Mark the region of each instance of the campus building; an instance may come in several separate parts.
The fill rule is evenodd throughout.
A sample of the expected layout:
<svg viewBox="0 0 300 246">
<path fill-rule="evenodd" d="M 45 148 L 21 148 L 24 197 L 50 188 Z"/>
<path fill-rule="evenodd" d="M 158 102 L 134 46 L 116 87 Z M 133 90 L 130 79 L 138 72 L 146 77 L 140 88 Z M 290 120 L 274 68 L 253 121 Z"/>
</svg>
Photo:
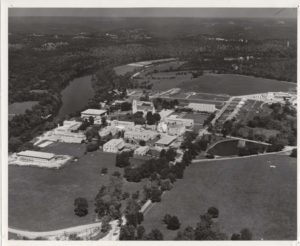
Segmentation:
<svg viewBox="0 0 300 246">
<path fill-rule="evenodd" d="M 37 151 L 25 150 L 27 151 L 22 151 L 18 153 L 15 153 L 9 156 L 9 164 L 24 166 L 33 166 L 51 168 L 59 168 L 70 160 L 72 159 L 72 157 L 67 155 L 56 155 L 52 153 L 43 152 Z"/>
<path fill-rule="evenodd" d="M 134 152 L 134 156 L 135 155 L 143 156 L 146 155 L 149 150 L 150 150 L 150 147 L 148 146 L 140 146 L 142 147 L 138 147 Z"/>
<path fill-rule="evenodd" d="M 181 125 L 172 125 L 168 126 L 168 128 L 167 133 L 172 136 L 182 136 L 186 131 L 186 130 L 185 126 Z"/>
<path fill-rule="evenodd" d="M 81 143 L 84 139 L 85 141 L 85 136 L 83 132 L 75 132 L 79 127 L 81 124 L 81 122 L 73 121 L 64 121 L 62 126 L 59 126 L 53 130 L 53 134 L 49 133 L 49 139 L 55 141 L 59 141 L 69 143 Z"/>
<path fill-rule="evenodd" d="M 94 119 L 94 123 L 99 124 L 101 124 L 101 119 L 102 117 L 107 115 L 107 110 L 99 109 L 88 109 L 82 112 L 81 113 L 81 117 L 84 121 L 86 119 L 88 120 L 91 115 Z"/>
<path fill-rule="evenodd" d="M 162 148 L 166 148 L 170 146 L 176 139 L 176 136 L 163 135 L 155 144 L 156 147 Z"/>
<path fill-rule="evenodd" d="M 113 120 L 112 122 L 111 120 L 111 126 L 113 126 L 120 129 L 121 130 L 133 130 L 135 128 L 135 124 L 134 122 L 126 121 Z"/>
<path fill-rule="evenodd" d="M 191 129 L 194 127 L 194 120 L 192 119 L 187 119 L 179 118 L 178 115 L 172 115 L 170 116 L 165 118 L 164 122 L 167 123 L 168 127 L 170 125 L 181 125 L 186 127 L 184 128 Z"/>
<path fill-rule="evenodd" d="M 140 141 L 141 140 L 147 141 L 155 139 L 159 134 L 155 131 L 139 129 L 138 128 L 132 131 L 125 131 L 124 136 L 125 139 Z"/>
<path fill-rule="evenodd" d="M 211 104 L 195 103 L 189 103 L 187 107 L 188 108 L 192 109 L 193 111 L 200 112 L 205 112 L 212 113 L 216 111 L 216 109 L 215 104 Z"/>
<path fill-rule="evenodd" d="M 51 162 L 54 158 L 56 156 L 52 153 L 49 153 L 36 151 L 26 150 L 27 151 L 22 151 L 18 153 L 17 154 L 18 160 L 22 161 L 23 162 L 31 162 L 36 163 L 34 162 L 41 163 L 47 163 Z"/>
<path fill-rule="evenodd" d="M 132 110 L 133 114 L 137 112 L 143 112 L 144 118 L 148 112 L 152 112 L 153 115 L 155 112 L 155 108 L 152 102 L 146 101 L 141 101 L 133 100 L 132 105 Z"/>
<path fill-rule="evenodd" d="M 108 126 L 103 128 L 98 132 L 100 136 L 101 137 L 105 137 L 111 134 L 113 136 L 118 133 L 118 131 L 119 129 L 114 126 Z"/>
<path fill-rule="evenodd" d="M 106 152 L 116 153 L 120 151 L 124 148 L 125 144 L 124 140 L 122 139 L 111 139 L 111 140 L 104 144 L 103 147 L 103 151 Z"/>
</svg>

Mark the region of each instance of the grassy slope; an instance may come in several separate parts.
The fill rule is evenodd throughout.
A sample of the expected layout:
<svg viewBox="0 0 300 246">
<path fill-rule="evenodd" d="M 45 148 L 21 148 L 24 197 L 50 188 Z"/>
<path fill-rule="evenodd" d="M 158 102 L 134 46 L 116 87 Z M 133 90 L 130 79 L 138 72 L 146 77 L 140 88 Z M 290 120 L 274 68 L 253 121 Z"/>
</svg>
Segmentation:
<svg viewBox="0 0 300 246">
<path fill-rule="evenodd" d="M 111 154 L 103 153 L 99 151 L 83 155 L 85 149 L 85 145 L 59 143 L 45 149 L 45 151 L 75 155 L 79 157 L 82 156 L 77 163 L 71 163 L 58 170 L 54 170 L 30 167 L 9 166 L 9 226 L 14 228 L 37 231 L 53 230 L 92 222 L 95 217 L 94 208 L 94 199 L 101 185 L 108 182 L 108 175 L 100 176 L 101 167 L 107 167 L 110 174 L 117 170 L 122 173 L 122 169 L 115 167 L 115 155 Z M 73 208 L 74 199 L 80 196 L 87 198 L 89 203 L 89 213 L 87 216 L 80 218 L 74 215 Z M 133 192 L 142 188 L 143 183 L 129 183 L 124 181 L 123 190 Z"/>
<path fill-rule="evenodd" d="M 167 213 L 177 215 L 182 224 L 181 229 L 189 225 L 195 226 L 199 219 L 199 215 L 204 213 L 209 206 L 216 206 L 220 212 L 219 223 L 221 230 L 225 232 L 229 235 L 247 226 L 254 233 L 254 239 L 276 240 L 279 239 L 296 239 L 296 227 L 297 223 L 296 202 L 297 193 L 296 188 L 297 183 L 296 160 L 287 156 L 275 155 L 235 160 L 230 160 L 193 164 L 185 170 L 184 180 L 177 181 L 174 188 L 163 196 L 163 201 L 157 204 L 147 213 L 143 224 L 149 232 L 152 228 L 156 228 L 161 229 L 167 240 L 172 240 L 178 232 L 167 230 L 161 222 L 163 216 Z M 278 168 L 270 168 L 270 165 L 276 165 Z"/>
</svg>

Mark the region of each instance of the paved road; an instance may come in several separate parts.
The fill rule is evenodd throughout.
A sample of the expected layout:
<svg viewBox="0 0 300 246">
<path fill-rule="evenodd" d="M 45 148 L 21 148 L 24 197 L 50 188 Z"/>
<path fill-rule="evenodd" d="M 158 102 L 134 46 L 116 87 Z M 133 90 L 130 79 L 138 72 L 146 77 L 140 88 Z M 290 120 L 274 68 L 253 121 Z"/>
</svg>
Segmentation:
<svg viewBox="0 0 300 246">
<path fill-rule="evenodd" d="M 66 234 L 77 233 L 93 229 L 99 227 L 101 227 L 102 223 L 100 222 L 96 222 L 98 223 L 93 223 L 79 226 L 66 228 L 58 230 L 48 231 L 39 232 L 22 230 L 12 228 L 8 228 L 8 232 L 9 232 L 21 235 L 33 239 L 37 237 L 55 237 Z"/>
<path fill-rule="evenodd" d="M 290 154 L 291 150 L 292 149 L 284 149 L 284 150 L 277 152 L 273 152 L 263 153 L 255 155 L 243 156 L 225 157 L 216 158 L 212 159 L 196 159 L 192 160 L 192 163 L 206 162 L 213 161 L 233 160 L 234 159 L 243 159 L 262 156 L 268 155 L 281 154 Z M 288 147 L 295 148 L 292 146 L 286 146 Z"/>
</svg>

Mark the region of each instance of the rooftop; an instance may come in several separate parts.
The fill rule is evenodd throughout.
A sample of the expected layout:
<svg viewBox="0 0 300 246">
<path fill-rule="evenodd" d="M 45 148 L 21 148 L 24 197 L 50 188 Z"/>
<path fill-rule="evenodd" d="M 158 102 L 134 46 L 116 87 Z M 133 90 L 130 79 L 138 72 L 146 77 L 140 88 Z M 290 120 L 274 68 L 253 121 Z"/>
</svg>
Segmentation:
<svg viewBox="0 0 300 246">
<path fill-rule="evenodd" d="M 167 145 L 168 145 L 173 142 L 176 138 L 175 136 L 174 136 L 165 135 L 160 138 L 162 139 L 159 139 L 156 143 L 156 144 Z"/>
<path fill-rule="evenodd" d="M 105 144 L 108 144 L 117 145 L 123 143 L 124 141 L 124 140 L 120 138 L 121 139 L 112 139 Z"/>
<path fill-rule="evenodd" d="M 82 114 L 97 115 L 101 115 L 107 112 L 106 110 L 98 109 L 88 109 L 86 110 L 80 113 L 82 113 Z"/>
<path fill-rule="evenodd" d="M 37 158 L 46 159 L 52 159 L 55 155 L 53 153 L 49 153 L 36 151 L 26 150 L 27 151 L 22 151 L 16 154 L 19 156 L 24 156 Z"/>
</svg>

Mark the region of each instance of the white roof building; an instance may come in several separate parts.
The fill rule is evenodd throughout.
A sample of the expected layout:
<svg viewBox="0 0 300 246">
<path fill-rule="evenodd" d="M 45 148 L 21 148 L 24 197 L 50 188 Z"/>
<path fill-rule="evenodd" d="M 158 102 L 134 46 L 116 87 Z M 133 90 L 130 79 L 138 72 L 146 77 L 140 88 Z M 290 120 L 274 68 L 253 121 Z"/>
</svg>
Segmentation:
<svg viewBox="0 0 300 246">
<path fill-rule="evenodd" d="M 197 103 L 189 103 L 187 107 L 192 109 L 193 111 L 206 112 L 212 113 L 216 111 L 216 109 L 215 104 L 211 104 Z"/>
<path fill-rule="evenodd" d="M 87 119 L 91 116 L 95 118 L 96 119 L 101 119 L 101 117 L 106 115 L 107 114 L 107 110 L 99 109 L 88 109 L 82 112 L 81 113 L 81 118 L 86 119 Z"/>
<path fill-rule="evenodd" d="M 174 110 L 164 109 L 159 112 L 161 118 L 161 122 L 162 121 L 167 117 L 171 115 L 173 112 L 174 114 Z"/>
<path fill-rule="evenodd" d="M 106 152 L 116 153 L 120 151 L 124 148 L 125 144 L 124 140 L 122 139 L 111 139 L 111 140 L 104 144 L 103 147 L 103 151 Z"/>
<path fill-rule="evenodd" d="M 44 160 L 48 161 L 54 158 L 55 154 L 51 153 L 35 151 L 27 150 L 26 151 L 22 151 L 18 153 L 17 152 L 17 156 L 22 157 L 26 157 L 38 160 Z"/>
</svg>

